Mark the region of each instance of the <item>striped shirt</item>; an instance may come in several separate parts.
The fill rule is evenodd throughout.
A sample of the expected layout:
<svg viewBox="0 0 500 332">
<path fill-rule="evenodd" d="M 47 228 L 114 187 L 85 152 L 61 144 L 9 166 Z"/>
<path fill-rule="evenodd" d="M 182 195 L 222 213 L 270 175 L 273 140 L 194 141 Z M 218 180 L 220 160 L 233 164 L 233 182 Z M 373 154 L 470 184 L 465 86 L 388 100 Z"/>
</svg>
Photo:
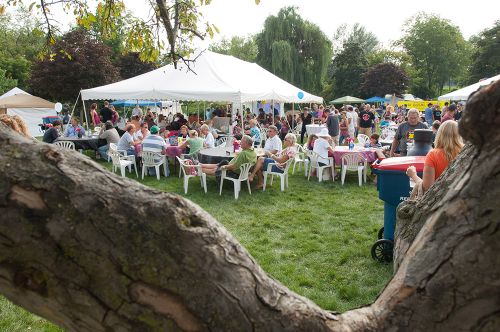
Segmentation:
<svg viewBox="0 0 500 332">
<path fill-rule="evenodd" d="M 152 134 L 148 136 L 142 141 L 142 150 L 144 151 L 148 151 L 157 153 L 161 153 L 165 150 L 166 144 L 163 138 L 155 134 Z"/>
</svg>

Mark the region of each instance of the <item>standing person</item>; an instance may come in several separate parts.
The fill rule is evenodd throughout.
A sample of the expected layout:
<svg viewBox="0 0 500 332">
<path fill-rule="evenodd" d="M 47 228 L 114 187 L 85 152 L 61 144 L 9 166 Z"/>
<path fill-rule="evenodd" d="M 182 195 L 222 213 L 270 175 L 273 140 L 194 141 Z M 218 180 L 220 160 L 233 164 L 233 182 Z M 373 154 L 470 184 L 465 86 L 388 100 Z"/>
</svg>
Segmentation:
<svg viewBox="0 0 500 332">
<path fill-rule="evenodd" d="M 348 129 L 349 137 L 354 138 L 355 138 L 355 123 L 357 116 L 356 116 L 354 111 L 353 106 L 349 105 L 347 108 L 346 117 L 347 115 L 348 123 Z"/>
<path fill-rule="evenodd" d="M 312 115 L 309 113 L 309 109 L 306 107 L 304 107 L 304 110 L 300 117 L 302 121 L 301 134 L 301 144 L 303 144 L 303 139 L 306 132 L 306 126 L 310 124 L 311 124 L 312 119 Z"/>
<path fill-rule="evenodd" d="M 436 135 L 435 148 L 430 151 L 425 158 L 423 174 L 423 178 L 421 180 L 418 176 L 415 167 L 413 166 L 408 167 L 406 174 L 418 185 L 414 187 L 416 188 L 421 185 L 421 192 L 422 194 L 426 192 L 445 170 L 452 161 L 457 157 L 464 145 L 461 137 L 458 131 L 458 124 L 454 121 L 447 121 L 440 126 Z"/>
<path fill-rule="evenodd" d="M 106 101 L 104 102 L 104 106 L 100 111 L 102 119 L 102 123 L 103 122 L 111 121 L 112 119 L 113 114 L 110 108 L 109 107 L 109 103 L 110 102 Z"/>
<path fill-rule="evenodd" d="M 457 105 L 453 103 L 454 104 L 449 105 L 447 111 L 442 117 L 441 123 L 443 123 L 449 120 L 454 120 L 455 118 L 455 112 L 457 108 Z"/>
<path fill-rule="evenodd" d="M 120 118 L 118 113 L 115 108 L 114 105 L 110 105 L 110 108 L 112 112 L 112 117 L 111 121 L 112 121 L 114 127 L 116 127 L 118 123 L 119 119 Z"/>
<path fill-rule="evenodd" d="M 107 121 L 101 128 L 98 138 L 101 139 L 105 139 L 107 142 L 107 144 L 98 148 L 99 155 L 105 160 L 109 159 L 108 158 L 108 152 L 110 147 L 110 143 L 118 144 L 120 137 L 117 131 L 114 127 L 112 122 L 111 121 Z"/>
<path fill-rule="evenodd" d="M 327 108 L 324 112 L 325 112 L 326 116 L 326 125 L 328 129 L 329 134 L 331 137 L 335 145 L 339 145 L 340 128 L 339 121 L 339 117 L 338 115 L 331 112 L 331 110 Z"/>
<path fill-rule="evenodd" d="M 461 119 L 463 110 L 463 104 L 459 103 L 457 106 L 457 110 L 454 117 L 455 121 L 459 121 Z"/>
<path fill-rule="evenodd" d="M 143 115 L 143 111 L 142 110 L 137 103 L 132 112 L 132 117 L 137 116 L 142 119 Z"/>
<path fill-rule="evenodd" d="M 52 127 L 45 131 L 45 132 L 43 136 L 43 142 L 51 144 L 52 143 L 59 137 L 60 133 L 61 125 L 61 121 L 59 120 L 54 120 L 56 121 L 52 122 Z"/>
<path fill-rule="evenodd" d="M 99 126 L 101 124 L 101 120 L 99 115 L 97 112 L 97 104 L 95 103 L 93 103 L 90 108 L 90 115 L 92 123 L 92 125 L 94 128 Z"/>
<path fill-rule="evenodd" d="M 433 122 L 433 112 L 432 103 L 428 103 L 427 107 L 424 112 L 425 116 L 425 120 L 428 126 L 431 126 Z"/>
<path fill-rule="evenodd" d="M 441 121 L 441 117 L 442 113 L 439 105 L 435 105 L 433 112 L 433 122 L 436 121 Z"/>
<path fill-rule="evenodd" d="M 346 113 L 346 111 L 342 111 L 340 116 L 341 118 L 339 126 L 340 128 L 340 133 L 339 144 L 343 144 L 344 140 L 349 137 L 349 133 L 348 128 L 349 125 L 348 120 Z"/>
<path fill-rule="evenodd" d="M 418 110 L 413 108 L 408 111 L 408 121 L 400 124 L 398 128 L 393 141 L 391 145 L 390 156 L 394 158 L 396 149 L 399 147 L 401 157 L 407 155 L 407 144 L 413 142 L 415 129 L 427 129 L 426 124 L 420 122 L 420 114 Z"/>
<path fill-rule="evenodd" d="M 370 105 L 366 104 L 364 109 L 360 111 L 359 116 L 358 124 L 359 128 L 359 133 L 365 135 L 369 137 L 371 134 L 371 129 L 374 122 L 375 118 L 374 114 L 370 111 Z"/>
</svg>

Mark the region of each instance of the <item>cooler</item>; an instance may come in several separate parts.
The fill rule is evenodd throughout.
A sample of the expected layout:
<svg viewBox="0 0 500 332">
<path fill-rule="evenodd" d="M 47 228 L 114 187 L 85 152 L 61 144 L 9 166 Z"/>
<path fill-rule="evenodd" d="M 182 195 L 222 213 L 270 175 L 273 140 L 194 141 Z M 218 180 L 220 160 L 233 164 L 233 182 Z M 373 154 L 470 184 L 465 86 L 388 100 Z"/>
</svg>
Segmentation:
<svg viewBox="0 0 500 332">
<path fill-rule="evenodd" d="M 377 175 L 377 189 L 379 193 L 379 198 L 384 201 L 384 226 L 379 233 L 379 238 L 389 242 L 385 242 L 380 240 L 375 243 L 374 247 L 379 243 L 385 243 L 384 248 L 393 243 L 396 217 L 396 210 L 398 205 L 409 197 L 411 192 L 410 181 L 406 173 L 407 168 L 412 165 L 416 167 L 418 175 L 422 177 L 425 159 L 425 156 L 413 156 L 409 157 L 396 157 L 384 159 L 379 163 L 372 164 L 373 173 Z M 379 256 L 375 257 L 374 252 L 376 248 L 372 248 L 372 256 L 377 259 L 381 260 Z M 390 251 L 390 255 L 392 260 L 392 245 Z M 388 257 L 384 257 L 382 260 L 388 260 Z"/>
</svg>

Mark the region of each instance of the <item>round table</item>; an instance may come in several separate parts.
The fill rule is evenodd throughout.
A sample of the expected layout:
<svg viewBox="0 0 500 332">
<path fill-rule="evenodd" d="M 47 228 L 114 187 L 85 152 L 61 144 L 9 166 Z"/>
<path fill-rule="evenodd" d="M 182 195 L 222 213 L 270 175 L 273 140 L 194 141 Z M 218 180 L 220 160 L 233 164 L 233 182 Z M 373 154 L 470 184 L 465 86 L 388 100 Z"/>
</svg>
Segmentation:
<svg viewBox="0 0 500 332">
<path fill-rule="evenodd" d="M 323 128 L 325 128 L 326 130 L 327 127 L 323 125 L 311 124 L 307 125 L 306 126 L 306 131 L 308 136 L 312 136 L 311 135 L 320 133 Z"/>
<path fill-rule="evenodd" d="M 353 153 L 361 155 L 364 159 L 366 159 L 369 164 L 376 160 L 377 158 L 376 149 L 374 148 L 370 148 L 368 149 L 360 147 L 355 146 L 353 150 L 349 150 L 348 146 L 336 146 L 334 149 L 334 153 L 333 155 L 335 162 L 336 165 L 341 165 L 342 156 L 347 153 Z"/>
<path fill-rule="evenodd" d="M 74 143 L 75 147 L 75 149 L 80 150 L 96 150 L 101 146 L 107 145 L 107 141 L 104 139 L 100 139 L 96 136 L 88 137 L 85 136 L 81 138 L 75 137 L 60 137 L 55 140 L 55 142 L 58 141 L 69 141 Z"/>
<path fill-rule="evenodd" d="M 198 153 L 198 159 L 200 163 L 205 164 L 217 164 L 224 160 L 229 161 L 236 156 L 233 151 L 233 147 L 217 147 L 215 148 L 209 148 L 201 149 Z"/>
</svg>

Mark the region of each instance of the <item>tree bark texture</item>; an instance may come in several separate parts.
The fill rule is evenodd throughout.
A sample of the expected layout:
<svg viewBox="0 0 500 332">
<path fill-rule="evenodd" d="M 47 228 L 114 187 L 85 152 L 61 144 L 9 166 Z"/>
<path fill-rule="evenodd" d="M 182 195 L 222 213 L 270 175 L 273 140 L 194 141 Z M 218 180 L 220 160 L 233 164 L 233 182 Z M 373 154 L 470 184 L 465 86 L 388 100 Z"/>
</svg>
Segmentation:
<svg viewBox="0 0 500 332">
<path fill-rule="evenodd" d="M 196 205 L 176 195 L 159 192 L 130 180 L 117 177 L 82 155 L 42 143 L 33 143 L 0 124 L 0 285 L 0 292 L 14 302 L 70 331 L 424 331 L 461 331 L 470 330 L 493 331 L 500 329 L 500 209 L 499 205 L 500 117 L 500 82 L 474 95 L 469 101 L 461 123 L 461 133 L 471 143 L 447 173 L 417 205 L 421 211 L 417 221 L 422 224 L 414 239 L 407 235 L 408 248 L 394 276 L 373 304 L 335 316 L 289 290 L 268 276 L 248 253 L 218 222 Z"/>
</svg>

